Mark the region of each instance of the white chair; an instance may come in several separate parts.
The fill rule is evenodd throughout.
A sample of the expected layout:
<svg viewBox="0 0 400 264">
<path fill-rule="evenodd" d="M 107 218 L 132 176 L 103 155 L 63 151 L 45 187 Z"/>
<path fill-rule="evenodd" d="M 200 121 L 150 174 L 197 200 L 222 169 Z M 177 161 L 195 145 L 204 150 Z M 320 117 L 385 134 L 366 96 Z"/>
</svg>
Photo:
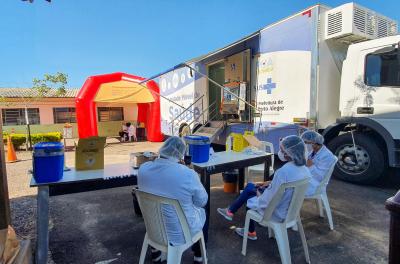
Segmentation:
<svg viewBox="0 0 400 264">
<path fill-rule="evenodd" d="M 200 240 L 202 257 L 203 257 L 203 263 L 207 264 L 206 250 L 204 237 L 202 230 L 193 236 L 192 236 L 185 216 L 180 204 L 177 200 L 160 196 L 137 190 L 136 193 L 146 227 L 146 232 L 140 256 L 139 264 L 144 264 L 147 249 L 149 245 L 156 249 L 167 253 L 167 264 L 176 264 L 181 263 L 181 258 L 184 251 Z M 176 212 L 180 222 L 186 243 L 178 246 L 172 246 L 168 241 L 167 232 L 162 211 L 162 205 L 172 205 Z"/>
<path fill-rule="evenodd" d="M 287 229 L 297 226 L 301 239 L 307 263 L 310 263 L 308 248 L 304 232 L 299 213 L 303 203 L 305 193 L 308 187 L 309 179 L 306 179 L 288 183 L 281 185 L 277 192 L 265 210 L 263 215 L 254 210 L 248 210 L 246 215 L 243 240 L 242 249 L 242 254 L 246 256 L 248 232 L 250 220 L 258 222 L 261 226 L 268 227 L 269 237 L 273 235 L 276 239 L 282 263 L 285 264 L 290 264 L 291 262 L 290 250 L 288 238 Z M 279 222 L 273 219 L 273 213 L 284 195 L 285 191 L 291 189 L 293 190 L 292 198 L 288 210 L 286 218 L 283 222 Z"/>
<path fill-rule="evenodd" d="M 332 215 L 327 195 L 326 189 L 329 182 L 337 161 L 338 160 L 335 156 L 335 162 L 333 163 L 323 179 L 312 196 L 306 196 L 305 199 L 315 199 L 317 204 L 317 207 L 319 210 L 320 217 L 324 217 L 324 209 L 325 209 L 329 224 L 331 230 L 334 230 Z"/>
<path fill-rule="evenodd" d="M 259 164 L 257 165 L 256 165 L 248 167 L 247 172 L 248 178 L 247 176 L 247 181 L 249 182 L 252 180 L 250 180 L 253 176 L 264 175 L 264 168 L 265 168 L 264 164 Z M 259 147 L 260 150 L 268 152 L 274 154 L 274 147 L 272 143 L 270 142 L 265 141 L 261 141 L 262 144 L 260 148 Z M 269 175 L 272 175 L 274 172 L 274 155 L 272 155 L 271 158 L 271 165 Z"/>
</svg>

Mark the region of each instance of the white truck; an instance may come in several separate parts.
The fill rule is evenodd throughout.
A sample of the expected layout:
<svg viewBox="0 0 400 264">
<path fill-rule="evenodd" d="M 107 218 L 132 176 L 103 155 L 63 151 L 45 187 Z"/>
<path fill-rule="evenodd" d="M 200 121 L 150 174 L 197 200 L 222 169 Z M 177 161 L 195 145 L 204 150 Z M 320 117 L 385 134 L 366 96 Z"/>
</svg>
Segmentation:
<svg viewBox="0 0 400 264">
<path fill-rule="evenodd" d="M 170 100 L 161 100 L 162 118 L 162 131 L 168 135 L 173 135 L 206 130 L 210 127 L 221 133 L 213 138 L 215 143 L 224 144 L 226 135 L 232 132 L 241 132 L 252 129 L 259 139 L 273 142 L 277 151 L 280 137 L 291 134 L 298 134 L 307 129 L 315 129 L 324 135 L 326 144 L 339 159 L 334 174 L 337 178 L 357 183 L 371 183 L 383 176 L 388 167 L 400 167 L 400 37 L 397 33 L 397 23 L 391 19 L 354 3 L 348 3 L 335 8 L 316 5 L 266 27 L 242 39 L 223 48 L 179 65 L 159 76 L 160 94 Z M 219 120 L 225 120 L 223 132 Z"/>
</svg>

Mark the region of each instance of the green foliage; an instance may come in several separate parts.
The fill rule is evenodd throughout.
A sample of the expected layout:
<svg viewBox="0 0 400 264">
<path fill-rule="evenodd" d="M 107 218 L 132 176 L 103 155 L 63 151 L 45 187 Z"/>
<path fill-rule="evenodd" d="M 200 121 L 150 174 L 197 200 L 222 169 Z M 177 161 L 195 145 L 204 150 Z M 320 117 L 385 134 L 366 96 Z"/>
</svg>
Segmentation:
<svg viewBox="0 0 400 264">
<path fill-rule="evenodd" d="M 66 94 L 66 85 L 68 81 L 68 75 L 63 73 L 57 72 L 57 73 L 53 75 L 49 74 L 44 74 L 44 75 L 43 79 L 39 79 L 35 78 L 33 80 L 33 86 L 32 88 L 36 90 L 38 93 L 38 97 L 43 97 L 47 95 L 51 90 L 52 89 L 56 89 L 57 91 L 57 96 L 62 96 Z"/>
<path fill-rule="evenodd" d="M 61 141 L 62 137 L 62 133 L 58 132 L 52 132 L 48 133 L 43 133 L 31 134 L 32 145 L 41 142 L 57 142 Z M 11 134 L 11 140 L 13 144 L 16 149 L 20 148 L 22 145 L 26 143 L 26 134 Z M 7 139 L 8 133 L 3 133 L 3 139 L 4 143 L 7 143 Z"/>
</svg>

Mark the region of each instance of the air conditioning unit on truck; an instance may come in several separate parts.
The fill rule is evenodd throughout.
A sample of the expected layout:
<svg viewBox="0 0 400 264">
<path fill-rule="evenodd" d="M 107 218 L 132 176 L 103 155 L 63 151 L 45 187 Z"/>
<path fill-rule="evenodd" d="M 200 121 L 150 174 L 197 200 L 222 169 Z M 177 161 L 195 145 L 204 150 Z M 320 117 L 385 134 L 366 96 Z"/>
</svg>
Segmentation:
<svg viewBox="0 0 400 264">
<path fill-rule="evenodd" d="M 325 143 L 339 158 L 334 174 L 338 178 L 359 183 L 371 183 L 385 174 L 386 167 L 400 167 L 400 56 L 399 47 L 400 37 L 397 33 L 397 22 L 352 2 L 335 8 L 316 5 L 266 27 L 225 47 L 177 66 L 161 75 L 160 80 L 161 94 L 169 100 L 161 100 L 163 132 L 168 135 L 179 134 L 186 131 L 193 133 L 200 127 L 217 127 L 218 135 L 213 137 L 214 143 L 224 144 L 226 136 L 233 132 L 242 133 L 246 130 L 253 130 L 258 139 L 273 142 L 275 150 L 279 150 L 279 138 L 291 134 L 299 134 L 306 129 L 316 129 L 325 136 Z M 225 109 L 230 109 L 235 120 L 227 121 L 223 126 L 213 124 L 221 120 Z"/>
</svg>

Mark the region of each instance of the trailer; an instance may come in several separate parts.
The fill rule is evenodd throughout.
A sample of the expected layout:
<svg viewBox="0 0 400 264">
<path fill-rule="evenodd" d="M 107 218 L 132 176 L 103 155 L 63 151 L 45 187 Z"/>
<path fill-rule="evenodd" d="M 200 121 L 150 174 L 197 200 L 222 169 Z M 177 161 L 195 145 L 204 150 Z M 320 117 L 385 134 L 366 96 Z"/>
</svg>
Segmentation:
<svg viewBox="0 0 400 264">
<path fill-rule="evenodd" d="M 253 131 L 258 139 L 273 142 L 276 152 L 279 148 L 279 138 L 294 134 L 298 135 L 308 128 L 323 133 L 326 145 L 340 158 L 333 173 L 337 178 L 358 183 L 371 183 L 383 176 L 388 167 L 400 167 L 400 56 L 399 47 L 400 37 L 397 33 L 397 22 L 353 2 L 333 8 L 322 5 L 316 5 L 266 27 L 221 49 L 178 65 L 156 76 L 160 85 L 160 94 L 169 100 L 161 100 L 161 130 L 166 135 L 202 134 L 210 136 L 215 144 L 225 145 L 226 136 L 233 132 L 242 133 L 246 130 Z"/>
</svg>

